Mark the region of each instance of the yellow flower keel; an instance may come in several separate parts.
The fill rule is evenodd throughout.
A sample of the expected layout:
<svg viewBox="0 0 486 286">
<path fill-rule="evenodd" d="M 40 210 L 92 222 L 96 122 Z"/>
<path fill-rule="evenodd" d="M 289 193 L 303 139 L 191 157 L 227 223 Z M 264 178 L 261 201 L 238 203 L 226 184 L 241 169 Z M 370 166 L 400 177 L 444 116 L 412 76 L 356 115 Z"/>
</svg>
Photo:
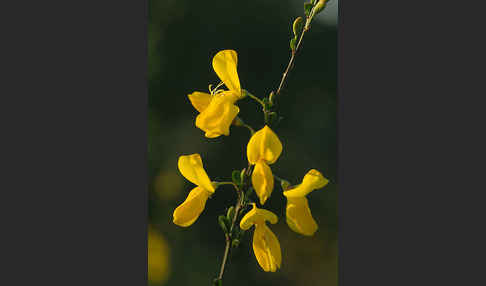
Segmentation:
<svg viewBox="0 0 486 286">
<path fill-rule="evenodd" d="M 294 231 L 303 235 L 312 236 L 316 232 L 318 228 L 317 224 L 312 216 L 308 203 L 307 197 L 298 197 L 296 198 L 288 198 L 286 209 L 286 221 L 289 227 Z"/>
</svg>

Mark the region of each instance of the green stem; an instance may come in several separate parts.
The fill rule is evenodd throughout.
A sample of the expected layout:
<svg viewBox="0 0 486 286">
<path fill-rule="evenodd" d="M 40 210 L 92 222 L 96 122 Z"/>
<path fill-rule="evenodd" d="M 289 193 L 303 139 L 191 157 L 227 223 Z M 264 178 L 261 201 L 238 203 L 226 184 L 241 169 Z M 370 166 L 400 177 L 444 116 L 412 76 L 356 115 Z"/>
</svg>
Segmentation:
<svg viewBox="0 0 486 286">
<path fill-rule="evenodd" d="M 255 131 L 252 127 L 245 123 L 245 124 L 242 125 L 247 128 L 248 128 L 251 133 L 252 136 L 255 132 Z"/>
<path fill-rule="evenodd" d="M 262 107 L 265 107 L 264 102 L 262 100 L 248 92 L 249 91 L 245 91 L 247 96 L 258 102 L 261 106 L 262 104 Z"/>
</svg>

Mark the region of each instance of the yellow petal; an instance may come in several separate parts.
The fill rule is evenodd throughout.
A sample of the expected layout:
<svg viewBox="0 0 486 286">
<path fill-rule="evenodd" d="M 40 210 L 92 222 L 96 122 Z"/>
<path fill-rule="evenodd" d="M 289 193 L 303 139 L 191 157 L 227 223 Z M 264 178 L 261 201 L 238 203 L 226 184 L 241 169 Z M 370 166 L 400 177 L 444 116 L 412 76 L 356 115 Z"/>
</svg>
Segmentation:
<svg viewBox="0 0 486 286">
<path fill-rule="evenodd" d="M 270 197 L 274 187 L 274 180 L 272 172 L 269 166 L 262 160 L 259 160 L 256 164 L 252 173 L 251 182 L 252 180 L 252 185 L 256 193 L 260 200 L 260 204 L 263 205 L 269 197 Z"/>
<path fill-rule="evenodd" d="M 237 55 L 236 51 L 232 50 L 224 50 L 217 53 L 214 57 L 212 62 L 213 68 L 220 79 L 221 79 L 228 89 L 237 92 L 239 98 L 241 95 L 241 89 L 239 79 L 237 72 Z"/>
<path fill-rule="evenodd" d="M 173 222 L 177 225 L 183 227 L 187 227 L 193 224 L 197 219 L 204 209 L 207 200 L 211 193 L 203 188 L 198 186 L 191 191 L 185 201 L 174 210 L 173 217 Z"/>
<path fill-rule="evenodd" d="M 289 227 L 294 231 L 303 235 L 310 236 L 316 232 L 318 228 L 317 224 L 313 218 L 309 207 L 307 197 L 297 197 L 295 198 L 288 198 L 286 209 L 286 220 Z"/>
<path fill-rule="evenodd" d="M 232 122 L 236 116 L 239 112 L 239 108 L 233 104 L 233 99 L 229 96 L 217 94 L 213 99 L 207 108 L 201 113 L 197 116 L 196 121 L 196 126 L 206 132 L 205 136 L 208 138 L 213 138 L 217 137 L 221 135 L 229 136 L 229 129 Z"/>
<path fill-rule="evenodd" d="M 208 107 L 211 101 L 212 97 L 212 95 L 207 93 L 202 92 L 198 92 L 196 91 L 191 94 L 187 95 L 191 103 L 197 111 L 202 112 Z"/>
<path fill-rule="evenodd" d="M 322 188 L 327 185 L 329 181 L 318 171 L 314 169 L 312 169 L 305 175 L 303 179 L 301 184 L 294 187 L 282 193 L 288 198 L 301 197 L 306 195 L 314 190 Z"/>
<path fill-rule="evenodd" d="M 279 139 L 275 133 L 267 126 L 265 126 L 254 134 L 250 139 L 247 146 L 247 154 L 248 160 L 251 164 L 255 164 L 258 160 L 263 159 L 269 164 L 273 164 L 277 160 L 281 153 L 283 148 L 281 143 Z"/>
<path fill-rule="evenodd" d="M 196 153 L 197 154 L 179 156 L 178 165 L 179 170 L 184 177 L 191 182 L 206 189 L 209 192 L 214 193 L 215 189 L 210 180 L 206 172 L 203 167 L 202 161 L 200 155 Z"/>
<path fill-rule="evenodd" d="M 253 248 L 255 256 L 259 264 L 265 272 L 275 272 L 281 265 L 281 250 L 279 242 L 277 238 L 273 232 L 264 224 L 260 224 L 256 226 L 253 238 Z"/>
<path fill-rule="evenodd" d="M 248 230 L 249 228 L 255 224 L 264 224 L 266 220 L 270 222 L 270 223 L 274 224 L 278 222 L 278 217 L 272 212 L 265 209 L 261 209 L 256 207 L 256 204 L 252 203 L 253 207 L 247 214 L 246 212 L 245 216 L 241 219 L 240 224 L 240 228 L 244 230 Z"/>
</svg>

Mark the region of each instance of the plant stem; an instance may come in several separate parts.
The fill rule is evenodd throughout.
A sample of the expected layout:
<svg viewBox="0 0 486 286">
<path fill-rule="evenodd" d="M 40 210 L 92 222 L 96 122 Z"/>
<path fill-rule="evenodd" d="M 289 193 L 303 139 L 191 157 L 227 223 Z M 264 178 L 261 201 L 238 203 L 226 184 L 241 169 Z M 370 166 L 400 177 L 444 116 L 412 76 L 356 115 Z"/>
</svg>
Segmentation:
<svg viewBox="0 0 486 286">
<path fill-rule="evenodd" d="M 240 211 L 243 206 L 244 200 L 244 194 L 243 190 L 241 190 L 235 185 L 238 194 L 238 198 L 236 203 L 235 206 L 235 213 L 233 217 L 229 232 L 229 234 L 225 234 L 226 242 L 224 254 L 223 259 L 218 277 L 215 279 L 221 281 L 228 258 L 230 251 L 232 241 L 232 237 L 231 236 L 233 232 L 233 230 L 236 224 L 238 216 Z M 248 168 L 246 172 L 247 176 L 250 173 Z"/>
<path fill-rule="evenodd" d="M 224 270 L 228 256 L 230 247 L 231 245 L 231 240 L 229 236 L 230 235 L 226 235 L 226 243 L 225 248 L 224 255 L 222 263 L 220 270 L 219 276 L 218 276 L 217 280 L 222 280 L 222 275 L 223 277 Z"/>
<path fill-rule="evenodd" d="M 292 68 L 295 60 L 295 57 L 301 45 L 304 35 L 309 28 L 309 25 L 311 18 L 307 18 L 305 27 L 304 28 L 300 36 L 298 43 L 296 47 L 292 52 L 290 60 L 280 82 L 280 83 L 275 95 L 279 95 L 282 88 L 286 79 L 287 79 L 288 74 Z"/>
<path fill-rule="evenodd" d="M 248 128 L 251 133 L 252 136 L 255 132 L 255 131 L 252 127 L 245 123 L 245 124 L 242 125 L 247 128 Z"/>
<path fill-rule="evenodd" d="M 261 107 L 264 107 L 264 104 L 262 100 L 248 92 L 246 92 L 247 96 L 248 96 L 259 103 L 259 104 L 263 106 Z"/>
</svg>

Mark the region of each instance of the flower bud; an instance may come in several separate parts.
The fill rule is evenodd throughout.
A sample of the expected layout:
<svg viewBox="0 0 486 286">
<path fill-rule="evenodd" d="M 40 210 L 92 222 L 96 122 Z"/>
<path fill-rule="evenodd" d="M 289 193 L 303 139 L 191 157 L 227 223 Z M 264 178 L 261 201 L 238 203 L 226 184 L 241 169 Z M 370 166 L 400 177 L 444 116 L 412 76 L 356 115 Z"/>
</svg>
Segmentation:
<svg viewBox="0 0 486 286">
<path fill-rule="evenodd" d="M 238 239 L 234 239 L 233 241 L 232 239 L 232 247 L 236 248 L 237 247 L 239 246 L 240 242 Z"/>
<path fill-rule="evenodd" d="M 240 176 L 241 183 L 244 183 L 246 174 L 246 168 L 245 168 L 241 171 Z"/>
<path fill-rule="evenodd" d="M 242 119 L 237 116 L 236 116 L 234 120 L 232 121 L 232 125 L 237 126 L 243 126 L 244 123 Z"/>
<path fill-rule="evenodd" d="M 326 0 L 319 0 L 315 6 L 313 10 L 314 10 L 313 14 L 316 15 L 319 13 L 325 8 L 328 1 Z"/>
<path fill-rule="evenodd" d="M 301 17 L 299 17 L 295 19 L 293 23 L 293 28 L 294 38 L 298 37 L 302 29 L 303 25 L 303 18 Z"/>
<path fill-rule="evenodd" d="M 287 181 L 282 179 L 281 182 L 281 186 L 284 191 L 288 189 L 290 185 L 290 182 Z"/>
</svg>

